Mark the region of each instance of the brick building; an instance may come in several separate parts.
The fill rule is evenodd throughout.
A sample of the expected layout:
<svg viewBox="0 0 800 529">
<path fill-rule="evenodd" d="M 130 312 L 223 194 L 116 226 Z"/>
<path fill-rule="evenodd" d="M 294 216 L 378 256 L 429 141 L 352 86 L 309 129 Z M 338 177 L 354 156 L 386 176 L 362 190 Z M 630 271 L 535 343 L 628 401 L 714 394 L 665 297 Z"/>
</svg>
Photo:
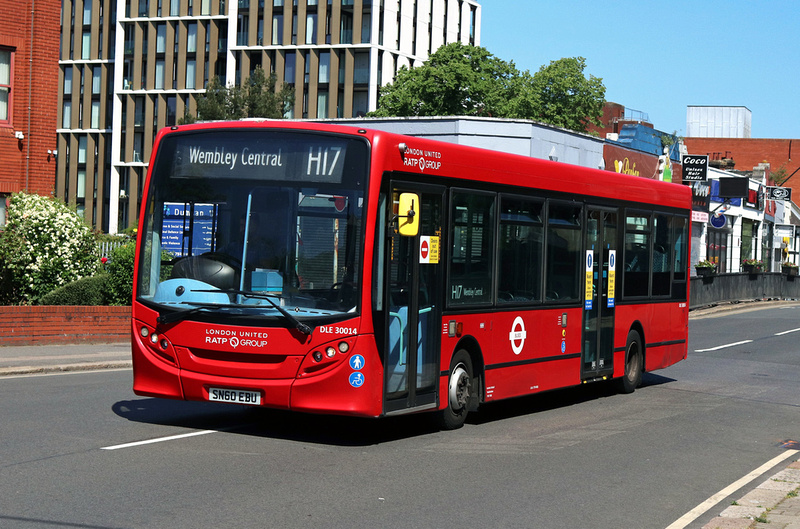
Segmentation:
<svg viewBox="0 0 800 529">
<path fill-rule="evenodd" d="M 3 28 L 0 34 L 0 200 L 0 220 L 4 222 L 5 197 L 20 191 L 49 195 L 53 194 L 56 163 L 56 130 L 58 109 L 59 71 L 58 62 L 61 2 L 56 0 L 0 0 L 0 17 L 3 21 Z"/>
<path fill-rule="evenodd" d="M 745 171 L 751 171 L 761 163 L 770 163 L 770 173 L 783 170 L 789 179 L 782 185 L 793 189 L 792 197 L 796 203 L 800 198 L 800 140 L 794 139 L 717 138 L 696 137 L 688 137 L 683 140 L 690 154 L 708 154 L 710 165 L 725 169 L 733 169 Z"/>
</svg>

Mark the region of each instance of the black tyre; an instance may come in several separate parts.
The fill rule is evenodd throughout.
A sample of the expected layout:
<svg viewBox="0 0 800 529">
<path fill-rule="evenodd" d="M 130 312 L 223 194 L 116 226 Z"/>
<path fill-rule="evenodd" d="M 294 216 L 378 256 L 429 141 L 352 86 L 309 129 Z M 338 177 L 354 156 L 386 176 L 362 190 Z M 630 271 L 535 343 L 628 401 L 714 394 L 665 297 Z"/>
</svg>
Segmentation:
<svg viewBox="0 0 800 529">
<path fill-rule="evenodd" d="M 470 355 L 464 350 L 459 350 L 454 356 L 451 362 L 447 396 L 448 406 L 439 412 L 439 421 L 441 428 L 448 430 L 458 429 L 463 426 L 468 412 L 468 408 L 473 389 L 473 370 Z"/>
<path fill-rule="evenodd" d="M 636 330 L 631 330 L 628 335 L 627 339 L 625 357 L 625 368 L 623 377 L 618 381 L 619 390 L 623 393 L 632 393 L 641 384 L 643 369 L 643 353 L 642 340 L 640 335 Z"/>
</svg>

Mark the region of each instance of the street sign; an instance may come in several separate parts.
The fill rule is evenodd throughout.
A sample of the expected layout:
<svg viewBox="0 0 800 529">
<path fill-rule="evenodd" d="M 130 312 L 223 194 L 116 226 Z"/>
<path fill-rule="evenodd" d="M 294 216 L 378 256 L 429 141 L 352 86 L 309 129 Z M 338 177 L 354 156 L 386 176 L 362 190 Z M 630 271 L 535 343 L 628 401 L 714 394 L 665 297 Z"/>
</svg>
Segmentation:
<svg viewBox="0 0 800 529">
<path fill-rule="evenodd" d="M 682 163 L 682 177 L 683 181 L 697 181 L 704 182 L 707 180 L 708 162 L 708 155 L 683 155 L 681 159 Z"/>
<path fill-rule="evenodd" d="M 767 200 L 791 200 L 791 188 L 784 187 L 780 187 L 769 186 L 767 189 Z"/>
</svg>

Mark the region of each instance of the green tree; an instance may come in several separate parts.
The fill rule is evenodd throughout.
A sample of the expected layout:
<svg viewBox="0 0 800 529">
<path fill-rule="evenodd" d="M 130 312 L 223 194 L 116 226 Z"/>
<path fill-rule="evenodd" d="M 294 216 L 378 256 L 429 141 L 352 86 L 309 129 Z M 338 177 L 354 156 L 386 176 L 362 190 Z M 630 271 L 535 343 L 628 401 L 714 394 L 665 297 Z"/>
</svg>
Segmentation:
<svg viewBox="0 0 800 529">
<path fill-rule="evenodd" d="M 378 117 L 397 116 L 442 116 L 463 115 L 531 119 L 584 132 L 589 122 L 599 122 L 604 104 L 605 89 L 600 78 L 583 76 L 586 61 L 582 57 L 559 59 L 542 68 L 533 76 L 527 70 L 520 72 L 513 63 L 497 58 L 484 48 L 453 42 L 440 48 L 421 66 L 410 69 L 404 67 L 399 70 L 394 82 L 381 88 L 377 110 L 369 115 Z"/>
<path fill-rule="evenodd" d="M 449 115 L 497 116 L 504 114 L 519 73 L 512 63 L 508 63 L 494 56 L 484 48 L 455 42 L 441 47 L 422 65 L 411 69 L 403 67 L 398 71 L 394 82 L 381 88 L 378 109 L 369 115 L 381 117 L 392 116 L 426 116 Z"/>
<path fill-rule="evenodd" d="M 0 268 L 2 275 L 0 294 L 5 304 L 32 303 L 53 290 L 83 277 L 94 275 L 100 265 L 99 254 L 94 235 L 74 209 L 51 197 L 21 193 L 10 196 L 8 208 L 6 228 L 0 235 Z"/>
<path fill-rule="evenodd" d="M 248 117 L 255 117 L 279 119 L 284 117 L 286 113 L 291 107 L 294 101 L 295 89 L 284 83 L 280 90 L 276 89 L 277 78 L 274 72 L 267 77 L 262 68 L 257 67 L 248 79 L 242 92 L 242 96 Z"/>
<path fill-rule="evenodd" d="M 261 67 L 257 67 L 242 86 L 225 87 L 216 76 L 210 81 L 205 93 L 197 97 L 197 114 L 196 119 L 207 121 L 220 120 L 235 120 L 245 118 L 282 118 L 294 102 L 294 88 L 286 84 L 277 90 L 277 76 L 273 73 L 267 76 Z M 187 112 L 180 123 L 190 123 L 195 121 L 195 117 Z"/>
<path fill-rule="evenodd" d="M 532 87 L 538 99 L 538 114 L 534 119 L 557 126 L 583 132 L 589 123 L 600 125 L 605 98 L 605 88 L 601 79 L 590 75 L 588 79 L 583 73 L 587 63 L 583 57 L 563 58 L 541 67 L 532 79 Z"/>
</svg>

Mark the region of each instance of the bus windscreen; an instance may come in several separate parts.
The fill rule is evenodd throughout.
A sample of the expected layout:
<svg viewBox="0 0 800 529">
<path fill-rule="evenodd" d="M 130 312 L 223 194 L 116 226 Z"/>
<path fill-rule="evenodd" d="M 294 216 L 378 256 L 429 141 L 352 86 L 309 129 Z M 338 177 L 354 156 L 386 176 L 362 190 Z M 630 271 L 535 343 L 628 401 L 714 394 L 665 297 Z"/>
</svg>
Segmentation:
<svg viewBox="0 0 800 529">
<path fill-rule="evenodd" d="M 217 317 L 225 315 L 285 319 L 287 308 L 293 321 L 357 312 L 362 251 L 364 202 L 368 164 L 368 142 L 341 136 L 279 131 L 229 130 L 224 131 L 206 130 L 166 135 L 159 145 L 150 177 L 143 227 L 137 297 L 171 319 L 190 318 L 212 311 Z"/>
</svg>

